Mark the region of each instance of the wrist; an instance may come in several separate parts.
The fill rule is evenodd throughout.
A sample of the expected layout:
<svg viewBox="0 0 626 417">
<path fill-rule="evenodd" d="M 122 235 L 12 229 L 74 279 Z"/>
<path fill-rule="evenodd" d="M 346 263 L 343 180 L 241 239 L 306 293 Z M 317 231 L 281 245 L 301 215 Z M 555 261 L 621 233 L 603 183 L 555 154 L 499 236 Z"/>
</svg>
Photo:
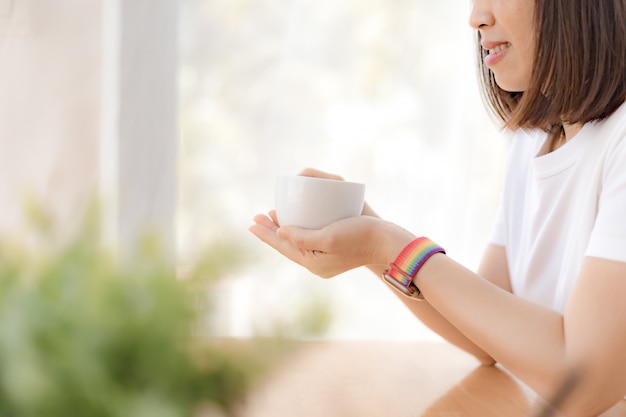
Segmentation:
<svg viewBox="0 0 626 417">
<path fill-rule="evenodd" d="M 423 300 L 424 298 L 420 290 L 414 281 L 421 268 L 433 257 L 441 253 L 445 254 L 445 250 L 434 242 L 426 237 L 419 237 L 409 242 L 389 265 L 389 267 L 382 275 L 385 281 L 403 294 L 409 297 Z"/>
<path fill-rule="evenodd" d="M 416 236 L 404 229 L 392 223 L 383 220 L 372 241 L 377 243 L 372 258 L 372 264 L 383 265 L 388 266 L 398 255 Z"/>
</svg>

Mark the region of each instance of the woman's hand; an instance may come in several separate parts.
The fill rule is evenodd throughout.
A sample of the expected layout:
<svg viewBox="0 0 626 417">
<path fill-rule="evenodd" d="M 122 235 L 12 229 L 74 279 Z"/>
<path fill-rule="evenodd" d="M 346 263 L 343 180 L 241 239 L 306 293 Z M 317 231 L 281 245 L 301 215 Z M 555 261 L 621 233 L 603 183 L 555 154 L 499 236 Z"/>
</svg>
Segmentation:
<svg viewBox="0 0 626 417">
<path fill-rule="evenodd" d="M 320 277 L 329 278 L 354 268 L 365 265 L 388 263 L 411 238 L 410 234 L 403 230 L 405 237 L 400 237 L 400 243 L 394 244 L 390 242 L 390 238 L 402 230 L 387 222 L 372 216 L 361 216 L 343 219 L 317 230 L 312 230 L 291 226 L 279 227 L 274 210 L 267 215 L 256 215 L 254 219 L 255 224 L 250 227 L 250 231 L 263 241 L 291 260 L 303 266 Z"/>
<path fill-rule="evenodd" d="M 354 268 L 366 265 L 388 264 L 413 237 L 409 232 L 382 219 L 365 203 L 361 216 L 343 219 L 317 230 L 311 230 L 292 226 L 280 227 L 273 209 L 268 215 L 258 215 L 254 217 L 255 224 L 248 229 L 261 240 L 291 260 L 303 266 L 320 277 L 329 278 Z M 298 175 L 337 180 L 344 180 L 339 176 L 307 167 Z"/>
</svg>

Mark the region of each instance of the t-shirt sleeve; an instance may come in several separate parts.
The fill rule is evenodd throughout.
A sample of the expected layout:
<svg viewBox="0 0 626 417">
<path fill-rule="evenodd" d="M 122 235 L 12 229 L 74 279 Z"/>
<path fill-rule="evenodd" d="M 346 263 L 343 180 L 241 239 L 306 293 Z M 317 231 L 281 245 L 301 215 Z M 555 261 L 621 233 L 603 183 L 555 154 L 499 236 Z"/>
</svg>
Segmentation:
<svg viewBox="0 0 626 417">
<path fill-rule="evenodd" d="M 603 183 L 598 205 L 598 212 L 596 220 L 585 255 L 626 262 L 626 131 L 621 131 L 622 138 L 608 156 L 603 175 Z"/>
</svg>

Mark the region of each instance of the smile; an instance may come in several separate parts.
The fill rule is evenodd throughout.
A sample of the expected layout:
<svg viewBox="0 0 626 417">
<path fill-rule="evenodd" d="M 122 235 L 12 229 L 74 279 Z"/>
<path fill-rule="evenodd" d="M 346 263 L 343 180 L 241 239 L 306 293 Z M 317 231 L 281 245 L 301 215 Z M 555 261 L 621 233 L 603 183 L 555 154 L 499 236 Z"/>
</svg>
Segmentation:
<svg viewBox="0 0 626 417">
<path fill-rule="evenodd" d="M 504 42 L 494 46 L 490 45 L 486 45 L 492 48 L 486 49 L 488 53 L 484 58 L 484 63 L 487 67 L 492 68 L 506 56 L 508 51 L 512 44 L 508 42 Z"/>
<path fill-rule="evenodd" d="M 488 50 L 489 54 L 496 54 L 505 50 L 509 48 L 512 45 L 508 42 L 507 42 L 500 44 L 493 48 Z"/>
</svg>

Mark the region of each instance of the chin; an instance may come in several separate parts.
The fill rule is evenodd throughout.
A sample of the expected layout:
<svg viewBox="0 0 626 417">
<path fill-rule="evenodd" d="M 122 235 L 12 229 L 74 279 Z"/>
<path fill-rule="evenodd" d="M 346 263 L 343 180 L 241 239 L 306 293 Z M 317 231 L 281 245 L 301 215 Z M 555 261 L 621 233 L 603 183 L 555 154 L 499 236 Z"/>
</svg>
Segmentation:
<svg viewBox="0 0 626 417">
<path fill-rule="evenodd" d="M 520 93 L 528 89 L 528 79 L 525 77 L 512 77 L 508 77 L 502 74 L 498 75 L 498 73 L 494 71 L 496 82 L 501 89 L 510 93 Z"/>
<path fill-rule="evenodd" d="M 496 80 L 497 85 L 503 90 L 507 92 L 514 93 L 522 92 L 526 89 L 514 83 L 503 83 Z"/>
<path fill-rule="evenodd" d="M 505 77 L 498 77 L 496 73 L 495 79 L 498 86 L 503 90 L 507 92 L 513 93 L 524 92 L 527 88 L 527 83 L 523 83 L 516 80 L 512 80 Z"/>
</svg>

